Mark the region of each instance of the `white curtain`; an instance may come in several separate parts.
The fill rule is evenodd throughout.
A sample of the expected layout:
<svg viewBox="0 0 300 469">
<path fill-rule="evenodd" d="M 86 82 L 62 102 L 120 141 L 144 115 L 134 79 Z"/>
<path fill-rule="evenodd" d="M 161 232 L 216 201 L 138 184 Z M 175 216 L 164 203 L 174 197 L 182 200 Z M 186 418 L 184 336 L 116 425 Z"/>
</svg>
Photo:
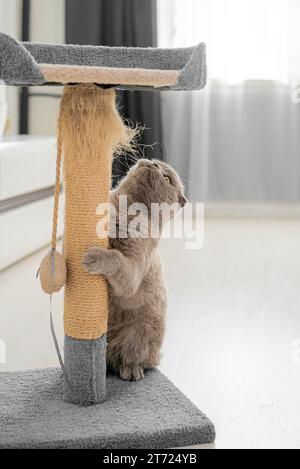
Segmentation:
<svg viewBox="0 0 300 469">
<path fill-rule="evenodd" d="M 203 91 L 188 93 L 163 93 L 164 138 L 170 163 L 174 164 L 186 181 L 190 198 L 196 200 L 258 201 L 281 202 L 296 202 L 300 200 L 300 106 L 292 101 L 293 86 L 297 86 L 297 79 L 300 75 L 300 0 L 185 0 L 158 0 L 159 26 L 159 42 L 162 47 L 172 47 L 189 46 L 205 40 L 208 47 L 208 87 Z"/>
</svg>

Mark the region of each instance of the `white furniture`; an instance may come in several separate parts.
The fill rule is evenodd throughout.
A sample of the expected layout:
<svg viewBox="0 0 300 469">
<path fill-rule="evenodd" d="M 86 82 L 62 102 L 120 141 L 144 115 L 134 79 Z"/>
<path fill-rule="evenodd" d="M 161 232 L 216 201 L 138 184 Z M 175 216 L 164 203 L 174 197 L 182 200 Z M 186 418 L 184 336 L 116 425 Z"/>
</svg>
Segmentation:
<svg viewBox="0 0 300 469">
<path fill-rule="evenodd" d="M 51 231 L 52 198 L 55 175 L 56 140 L 52 137 L 41 137 L 22 136 L 1 140 L 0 145 L 0 271 L 49 243 Z"/>
<path fill-rule="evenodd" d="M 5 87 L 4 85 L 0 83 L 0 142 L 5 128 L 7 112 L 6 95 L 5 91 Z"/>
</svg>

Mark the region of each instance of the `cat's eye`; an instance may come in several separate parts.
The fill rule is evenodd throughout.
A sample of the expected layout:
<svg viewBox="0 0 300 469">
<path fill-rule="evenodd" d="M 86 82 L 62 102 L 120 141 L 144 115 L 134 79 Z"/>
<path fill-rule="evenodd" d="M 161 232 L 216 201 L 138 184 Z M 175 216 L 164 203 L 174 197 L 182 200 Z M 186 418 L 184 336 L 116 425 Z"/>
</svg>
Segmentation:
<svg viewBox="0 0 300 469">
<path fill-rule="evenodd" d="M 164 178 L 164 180 L 168 183 L 172 185 L 172 181 L 170 177 L 165 175 Z"/>
</svg>

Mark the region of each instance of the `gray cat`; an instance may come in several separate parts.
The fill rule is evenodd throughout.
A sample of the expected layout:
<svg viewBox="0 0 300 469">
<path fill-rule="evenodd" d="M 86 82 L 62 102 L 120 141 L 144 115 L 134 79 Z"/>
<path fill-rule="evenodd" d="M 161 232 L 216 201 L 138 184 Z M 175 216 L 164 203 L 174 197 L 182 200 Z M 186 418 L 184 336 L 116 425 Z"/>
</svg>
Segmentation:
<svg viewBox="0 0 300 469">
<path fill-rule="evenodd" d="M 138 380 L 144 377 L 144 370 L 155 367 L 160 363 L 160 352 L 165 330 L 165 317 L 167 305 L 166 291 L 158 249 L 159 239 L 164 223 L 173 216 L 173 212 L 159 216 L 155 227 L 151 215 L 151 204 L 164 204 L 168 206 L 177 204 L 177 210 L 186 205 L 187 201 L 183 194 L 183 186 L 177 173 L 168 165 L 159 161 L 150 161 L 142 159 L 133 167 L 115 190 L 111 192 L 111 203 L 115 208 L 118 221 L 116 236 L 110 237 L 109 251 L 96 247 L 91 247 L 85 254 L 82 263 L 86 271 L 92 274 L 103 274 L 109 283 L 109 319 L 107 339 L 108 343 L 107 356 L 108 366 L 118 373 L 123 380 Z M 131 236 L 129 227 L 133 217 L 120 215 L 119 204 L 121 196 L 127 195 L 128 205 L 140 203 L 146 208 L 141 215 L 145 222 L 150 222 L 143 224 L 140 236 Z M 153 236 L 153 227 L 157 229 L 158 236 Z M 124 223 L 128 236 L 124 238 Z M 121 228 L 123 231 L 122 238 L 120 234 Z"/>
</svg>

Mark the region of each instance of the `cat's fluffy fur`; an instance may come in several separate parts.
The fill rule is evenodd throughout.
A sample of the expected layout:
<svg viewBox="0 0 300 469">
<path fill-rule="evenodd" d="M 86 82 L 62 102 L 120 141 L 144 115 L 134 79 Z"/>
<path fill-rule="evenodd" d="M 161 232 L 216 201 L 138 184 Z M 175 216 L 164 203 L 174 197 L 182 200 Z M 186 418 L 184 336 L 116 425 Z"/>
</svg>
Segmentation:
<svg viewBox="0 0 300 469">
<path fill-rule="evenodd" d="M 128 238 L 124 239 L 118 237 L 110 239 L 110 250 L 104 250 L 98 247 L 93 247 L 88 250 L 83 259 L 83 266 L 90 274 L 101 274 L 105 276 L 109 285 L 109 314 L 107 359 L 109 367 L 118 372 L 121 378 L 128 380 L 138 380 L 144 377 L 144 369 L 153 368 L 159 364 L 161 347 L 164 335 L 167 303 L 166 291 L 158 249 L 159 239 L 149 236 L 145 238 Z M 127 176 L 111 194 L 111 203 L 115 206 L 118 216 L 119 202 L 120 195 L 127 195 L 129 207 L 131 203 L 143 203 L 149 210 L 152 203 L 166 203 L 170 205 L 177 203 L 182 207 L 187 203 L 183 193 L 183 186 L 177 173 L 167 164 L 157 161 L 152 162 L 144 159 L 138 162 L 129 172 Z M 161 219 L 159 226 L 160 233 L 163 223 Z"/>
</svg>

